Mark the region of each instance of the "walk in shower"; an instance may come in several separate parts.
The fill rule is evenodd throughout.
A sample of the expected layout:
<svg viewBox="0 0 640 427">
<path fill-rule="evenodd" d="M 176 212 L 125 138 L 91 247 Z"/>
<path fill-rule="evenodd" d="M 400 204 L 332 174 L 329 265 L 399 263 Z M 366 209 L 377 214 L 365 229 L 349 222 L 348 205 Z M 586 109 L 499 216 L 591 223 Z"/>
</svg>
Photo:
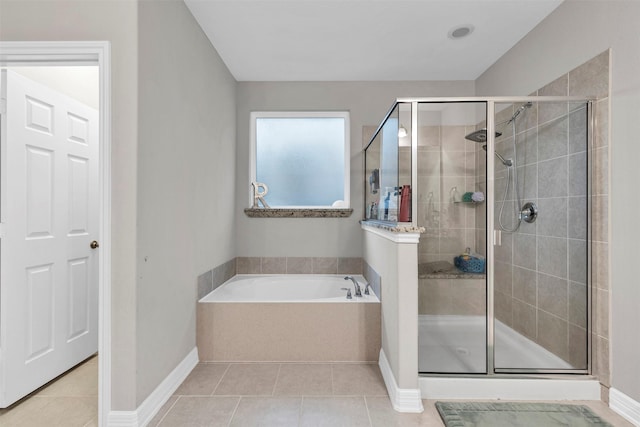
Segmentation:
<svg viewBox="0 0 640 427">
<path fill-rule="evenodd" d="M 474 375 L 563 373 L 588 374 L 591 368 L 590 346 L 590 155 L 593 110 L 591 100 L 571 97 L 540 97 L 511 98 L 434 98 L 398 99 L 365 148 L 365 220 L 393 226 L 423 229 L 418 247 L 419 374 L 454 374 Z"/>
</svg>

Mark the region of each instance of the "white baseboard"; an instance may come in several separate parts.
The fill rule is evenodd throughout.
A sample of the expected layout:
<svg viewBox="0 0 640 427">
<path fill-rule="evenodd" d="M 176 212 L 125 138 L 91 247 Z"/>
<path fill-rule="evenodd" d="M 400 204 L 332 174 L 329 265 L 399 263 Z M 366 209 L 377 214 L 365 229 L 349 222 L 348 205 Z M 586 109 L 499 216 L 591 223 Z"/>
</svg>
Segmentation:
<svg viewBox="0 0 640 427">
<path fill-rule="evenodd" d="M 441 377 L 420 377 L 419 384 L 422 399 L 499 399 L 522 400 L 600 400 L 600 383 L 594 379 L 569 379 L 501 378 L 463 378 Z"/>
<path fill-rule="evenodd" d="M 111 411 L 108 415 L 107 423 L 108 427 L 136 427 L 139 425 L 138 420 L 138 416 L 137 411 Z"/>
<path fill-rule="evenodd" d="M 158 386 L 144 401 L 135 411 L 110 411 L 107 423 L 108 427 L 138 427 L 147 425 L 185 379 L 197 364 L 199 360 L 197 348 L 194 348 Z"/>
<path fill-rule="evenodd" d="M 609 407 L 614 411 L 629 421 L 636 426 L 640 426 L 640 403 L 615 388 L 611 388 L 609 395 Z"/>
<path fill-rule="evenodd" d="M 416 413 L 422 413 L 424 410 L 419 389 L 403 389 L 399 388 L 383 349 L 380 349 L 379 366 L 394 410 L 399 412 Z"/>
</svg>

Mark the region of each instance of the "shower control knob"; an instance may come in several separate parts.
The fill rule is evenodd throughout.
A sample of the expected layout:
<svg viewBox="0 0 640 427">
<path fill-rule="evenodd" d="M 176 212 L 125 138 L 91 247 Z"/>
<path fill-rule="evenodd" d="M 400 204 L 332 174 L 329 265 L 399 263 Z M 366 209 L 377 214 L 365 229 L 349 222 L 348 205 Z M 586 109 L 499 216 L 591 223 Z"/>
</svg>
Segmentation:
<svg viewBox="0 0 640 427">
<path fill-rule="evenodd" d="M 533 223 L 537 218 L 538 213 L 538 209 L 536 204 L 532 202 L 527 202 L 522 208 L 520 214 L 520 218 L 524 221 L 528 223 Z"/>
</svg>

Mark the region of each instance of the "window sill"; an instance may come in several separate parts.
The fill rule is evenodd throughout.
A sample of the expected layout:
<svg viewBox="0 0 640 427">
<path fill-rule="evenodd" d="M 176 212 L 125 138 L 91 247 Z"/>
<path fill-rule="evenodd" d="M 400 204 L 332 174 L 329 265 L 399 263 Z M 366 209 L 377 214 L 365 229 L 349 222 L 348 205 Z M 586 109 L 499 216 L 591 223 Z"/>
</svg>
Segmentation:
<svg viewBox="0 0 640 427">
<path fill-rule="evenodd" d="M 276 208 L 264 209 L 266 208 L 247 208 L 243 210 L 248 217 L 257 218 L 341 218 L 350 217 L 354 209 L 346 208 L 334 209 L 336 208 L 304 209 Z"/>
</svg>

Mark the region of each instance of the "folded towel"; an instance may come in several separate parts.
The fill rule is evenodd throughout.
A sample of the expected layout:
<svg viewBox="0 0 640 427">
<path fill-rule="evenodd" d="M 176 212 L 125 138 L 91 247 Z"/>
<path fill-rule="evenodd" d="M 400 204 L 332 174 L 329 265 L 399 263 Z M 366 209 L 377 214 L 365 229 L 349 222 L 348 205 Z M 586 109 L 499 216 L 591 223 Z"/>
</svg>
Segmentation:
<svg viewBox="0 0 640 427">
<path fill-rule="evenodd" d="M 466 202 L 468 203 L 472 202 L 472 192 L 468 192 L 464 193 L 462 198 L 462 202 Z"/>
</svg>

